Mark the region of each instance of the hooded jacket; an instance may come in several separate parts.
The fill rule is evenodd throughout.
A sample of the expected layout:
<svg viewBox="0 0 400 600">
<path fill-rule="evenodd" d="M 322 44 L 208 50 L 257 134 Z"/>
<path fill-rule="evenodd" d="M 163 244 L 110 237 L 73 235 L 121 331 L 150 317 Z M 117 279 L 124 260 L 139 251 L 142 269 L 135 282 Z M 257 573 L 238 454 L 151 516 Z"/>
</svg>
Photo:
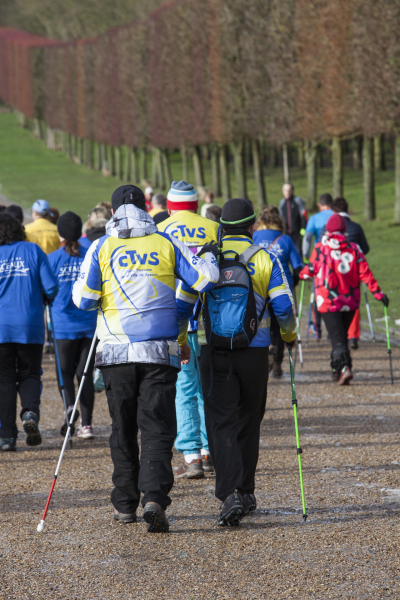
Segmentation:
<svg viewBox="0 0 400 600">
<path fill-rule="evenodd" d="M 311 255 L 309 264 L 300 272 L 300 279 L 306 279 L 315 277 L 315 294 L 318 311 L 323 313 L 355 310 L 359 308 L 360 300 L 360 281 L 366 283 L 370 291 L 377 300 L 381 300 L 384 295 L 381 291 L 360 248 L 357 244 L 348 241 L 344 234 L 335 232 L 324 235 L 323 241 L 316 244 Z"/>
<path fill-rule="evenodd" d="M 121 205 L 107 225 L 106 235 L 93 243 L 87 253 L 81 268 L 80 276 L 73 288 L 73 300 L 77 307 L 86 310 L 98 310 L 97 333 L 100 340 L 96 354 L 96 366 L 102 366 L 134 362 L 157 363 L 180 368 L 180 354 L 177 339 L 179 331 L 178 322 L 178 311 L 175 296 L 175 277 L 199 291 L 206 291 L 213 288 L 219 277 L 219 270 L 215 257 L 208 252 L 201 259 L 192 253 L 184 244 L 167 234 L 158 232 L 157 226 L 147 212 L 132 205 Z"/>
</svg>

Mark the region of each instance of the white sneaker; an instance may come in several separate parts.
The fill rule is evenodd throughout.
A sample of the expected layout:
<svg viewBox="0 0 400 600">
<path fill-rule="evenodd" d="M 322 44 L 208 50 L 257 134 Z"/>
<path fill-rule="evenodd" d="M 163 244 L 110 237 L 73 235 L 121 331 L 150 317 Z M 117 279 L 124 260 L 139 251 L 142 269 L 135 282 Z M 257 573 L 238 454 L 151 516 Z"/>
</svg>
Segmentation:
<svg viewBox="0 0 400 600">
<path fill-rule="evenodd" d="M 80 426 L 78 429 L 77 434 L 76 434 L 78 438 L 85 439 L 90 439 L 94 438 L 93 430 L 92 426 Z"/>
</svg>

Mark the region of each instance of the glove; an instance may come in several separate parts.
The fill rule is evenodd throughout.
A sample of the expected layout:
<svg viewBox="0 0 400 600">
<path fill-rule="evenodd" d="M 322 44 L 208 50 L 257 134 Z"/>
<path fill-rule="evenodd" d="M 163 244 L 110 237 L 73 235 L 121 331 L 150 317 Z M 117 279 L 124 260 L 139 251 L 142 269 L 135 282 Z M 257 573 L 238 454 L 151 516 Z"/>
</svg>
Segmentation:
<svg viewBox="0 0 400 600">
<path fill-rule="evenodd" d="M 297 344 L 298 340 L 297 338 L 291 342 L 285 342 L 286 347 L 291 349 L 295 347 Z"/>
<path fill-rule="evenodd" d="M 389 298 L 384 294 L 380 301 L 383 303 L 386 308 L 389 306 Z"/>
<path fill-rule="evenodd" d="M 43 296 L 43 302 L 44 306 L 48 306 L 51 307 L 53 302 L 53 299 L 48 298 L 44 293 Z"/>
<path fill-rule="evenodd" d="M 211 252 L 216 258 L 218 255 L 218 251 L 219 253 L 217 242 L 210 242 L 206 244 L 202 247 L 202 248 L 197 254 L 198 258 L 199 257 L 208 252 Z"/>
</svg>

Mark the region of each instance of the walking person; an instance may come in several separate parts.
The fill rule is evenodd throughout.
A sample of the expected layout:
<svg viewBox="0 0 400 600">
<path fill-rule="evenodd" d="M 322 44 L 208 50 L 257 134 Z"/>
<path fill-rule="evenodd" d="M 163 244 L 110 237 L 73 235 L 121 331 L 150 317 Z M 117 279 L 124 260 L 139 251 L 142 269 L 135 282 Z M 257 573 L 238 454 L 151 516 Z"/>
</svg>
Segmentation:
<svg viewBox="0 0 400 600">
<path fill-rule="evenodd" d="M 44 311 L 43 302 L 52 300 L 56 296 L 58 289 L 57 280 L 54 276 L 45 253 L 34 243 L 26 242 L 23 227 L 12 215 L 4 212 L 0 214 L 0 450 L 5 451 L 15 450 L 18 433 L 16 422 L 17 394 L 19 394 L 22 408 L 20 415 L 24 430 L 27 434 L 26 443 L 30 446 L 40 445 L 42 440 L 39 428 L 41 384 L 41 369 L 43 346 L 45 340 Z"/>
<path fill-rule="evenodd" d="M 28 233 L 23 225 L 24 218 L 24 214 L 22 208 L 18 205 L 12 204 L 5 207 L 5 212 L 12 215 L 22 226 L 24 230 L 25 234 L 25 240 L 29 242 L 37 243 L 37 239 L 35 235 L 31 233 Z"/>
<path fill-rule="evenodd" d="M 48 257 L 50 265 L 59 282 L 59 292 L 51 307 L 55 331 L 52 332 L 54 341 L 57 345 L 67 407 L 68 419 L 72 412 L 75 401 L 75 387 L 74 380 L 76 375 L 79 384 L 81 380 L 87 360 L 93 336 L 96 330 L 97 312 L 84 312 L 75 306 L 72 299 L 72 293 L 73 285 L 79 276 L 81 266 L 88 250 L 78 242 L 82 233 L 82 219 L 73 212 L 69 211 L 59 217 L 57 225 L 61 245 L 60 249 L 52 253 Z M 94 354 L 80 395 L 81 425 L 77 432 L 77 437 L 84 439 L 90 439 L 94 437 L 92 425 L 92 419 L 94 403 L 94 385 L 91 375 L 93 371 L 95 358 Z M 68 424 L 65 419 L 60 431 L 61 435 L 65 436 Z M 74 423 L 80 418 L 77 410 L 74 417 Z"/>
<path fill-rule="evenodd" d="M 303 266 L 301 258 L 291 238 L 284 233 L 285 229 L 285 225 L 280 215 L 277 207 L 271 205 L 264 208 L 261 212 L 254 226 L 253 241 L 268 252 L 272 252 L 279 259 L 283 269 L 292 294 L 299 281 L 299 274 Z M 280 328 L 278 320 L 274 313 L 272 302 L 268 307 L 271 319 L 270 331 L 271 335 L 271 340 L 270 355 L 272 355 L 273 361 L 271 372 L 274 378 L 278 378 L 282 377 L 282 365 L 284 354 L 284 342 L 280 334 Z"/>
<path fill-rule="evenodd" d="M 60 247 L 59 237 L 57 231 L 57 226 L 53 223 L 49 221 L 47 217 L 52 215 L 49 204 L 46 200 L 41 199 L 33 203 L 32 210 L 32 216 L 33 222 L 26 225 L 25 230 L 27 234 L 32 234 L 36 237 L 36 242 L 47 255 Z"/>
<path fill-rule="evenodd" d="M 332 207 L 333 211 L 346 219 L 346 237 L 348 241 L 358 244 L 364 255 L 367 255 L 370 249 L 363 228 L 351 219 L 348 213 L 349 209 L 347 200 L 341 196 L 333 200 Z M 350 348 L 355 350 L 358 349 L 358 344 L 360 336 L 360 311 L 359 308 L 355 311 L 354 317 L 348 331 L 348 338 Z M 320 236 L 320 241 L 325 232 L 325 228 L 322 229 Z"/>
<path fill-rule="evenodd" d="M 286 228 L 286 232 L 292 239 L 300 256 L 302 256 L 302 231 L 306 227 L 307 219 L 307 213 L 303 198 L 294 195 L 294 186 L 290 183 L 285 183 L 282 188 L 283 198 L 279 204 L 279 213 L 285 224 Z"/>
<path fill-rule="evenodd" d="M 176 479 L 195 479 L 204 477 L 204 472 L 210 472 L 214 470 L 211 459 L 205 423 L 204 404 L 199 366 L 198 362 L 200 354 L 197 330 L 197 320 L 192 317 L 189 322 L 188 335 L 188 341 L 191 351 L 191 358 L 187 365 L 183 365 L 178 377 L 176 398 L 175 402 L 177 419 L 177 437 L 175 441 L 175 447 L 177 451 L 183 454 L 183 460 L 180 466 L 176 468 L 174 472 Z M 159 224 L 159 230 L 168 233 L 181 241 L 195 254 L 200 251 L 204 244 L 217 240 L 218 224 L 198 215 L 198 200 L 196 191 L 192 185 L 182 181 L 178 182 L 173 181 L 167 197 L 167 207 L 171 217 Z M 180 285 L 177 292 L 178 307 L 180 302 L 180 296 L 184 295 Z"/>
<path fill-rule="evenodd" d="M 382 293 L 371 271 L 365 258 L 358 245 L 348 241 L 345 234 L 347 226 L 346 219 L 337 213 L 330 217 L 326 225 L 326 233 L 321 241 L 316 244 L 311 255 L 309 264 L 301 271 L 300 278 L 305 279 L 315 277 L 315 287 L 316 303 L 328 331 L 332 346 L 331 360 L 332 376 L 341 385 L 348 385 L 353 378 L 351 357 L 348 345 L 348 331 L 360 302 L 360 281 L 364 282 L 377 301 L 382 301 L 384 305 L 388 307 L 389 301 L 386 295 Z"/>
<path fill-rule="evenodd" d="M 321 231 L 324 229 L 329 218 L 333 213 L 332 204 L 333 200 L 331 194 L 327 193 L 319 195 L 318 204 L 319 212 L 311 216 L 307 222 L 305 236 L 304 234 L 302 249 L 304 258 L 308 260 L 310 255 L 312 241 L 314 237 L 314 243 L 319 242 Z"/>
<path fill-rule="evenodd" d="M 112 501 L 115 520 L 124 523 L 136 522 L 136 510 L 142 493 L 143 516 L 148 525 L 148 532 L 166 532 L 169 528 L 165 510 L 171 503 L 169 495 L 174 480 L 171 463 L 173 445 L 176 435 L 175 399 L 177 377 L 181 360 L 187 361 L 190 357 L 189 344 L 183 344 L 180 353 L 178 341 L 179 326 L 176 300 L 175 277 L 199 291 L 213 289 L 219 275 L 214 247 L 208 244 L 204 258 L 197 257 L 182 243 L 171 235 L 160 232 L 147 212 L 143 191 L 132 185 L 118 187 L 112 196 L 113 218 L 107 225 L 107 235 L 92 244 L 81 267 L 81 273 L 73 288 L 73 300 L 77 307 L 86 310 L 98 311 L 97 332 L 100 340 L 96 354 L 96 366 L 102 369 L 112 424 L 112 433 L 110 439 L 111 456 L 114 464 Z M 138 427 L 141 433 L 141 455 L 139 464 Z"/>
<path fill-rule="evenodd" d="M 293 299 L 281 264 L 275 255 L 254 244 L 252 236 L 256 217 L 253 207 L 248 200 L 235 198 L 228 201 L 223 207 L 221 221 L 223 232 L 219 282 L 211 294 L 202 295 L 203 309 L 202 326 L 205 330 L 205 344 L 201 346 L 200 366 L 205 406 L 206 425 L 212 460 L 215 466 L 216 480 L 215 495 L 222 503 L 218 521 L 219 526 L 237 525 L 244 515 L 256 509 L 255 485 L 255 473 L 258 460 L 260 426 L 265 410 L 267 394 L 269 346 L 271 342 L 270 331 L 270 317 L 266 302 L 271 301 L 274 312 L 279 322 L 282 338 L 288 346 L 293 347 L 297 339 Z M 246 310 L 244 320 L 246 328 L 242 330 L 239 316 L 244 314 L 237 307 L 241 301 L 241 295 L 251 308 L 251 314 Z M 238 287 L 229 301 L 229 283 Z M 182 285 L 183 292 L 187 296 L 194 293 Z M 244 294 L 245 289 L 249 290 L 248 300 Z M 190 300 L 186 304 L 190 315 Z M 215 303 L 208 309 L 208 302 Z"/>
</svg>

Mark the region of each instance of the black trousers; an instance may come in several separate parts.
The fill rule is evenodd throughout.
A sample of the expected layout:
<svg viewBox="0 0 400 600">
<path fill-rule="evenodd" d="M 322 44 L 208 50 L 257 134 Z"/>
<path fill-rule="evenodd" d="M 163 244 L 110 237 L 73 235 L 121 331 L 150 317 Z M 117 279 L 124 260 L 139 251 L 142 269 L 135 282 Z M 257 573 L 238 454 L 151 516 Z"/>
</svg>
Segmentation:
<svg viewBox="0 0 400 600">
<path fill-rule="evenodd" d="M 284 342 L 281 336 L 279 324 L 277 318 L 274 313 L 273 308 L 271 303 L 268 307 L 271 319 L 270 329 L 271 341 L 270 353 L 274 363 L 281 364 L 283 360 L 284 354 Z"/>
<path fill-rule="evenodd" d="M 0 438 L 16 438 L 18 434 L 16 422 L 17 393 L 19 394 L 22 408 L 20 417 L 26 411 L 32 411 L 40 417 L 41 369 L 43 344 L 1 343 L 0 348 Z"/>
<path fill-rule="evenodd" d="M 321 313 L 323 319 L 329 335 L 332 346 L 331 361 L 331 368 L 337 371 L 341 371 L 344 366 L 352 367 L 352 362 L 350 352 L 348 346 L 347 334 L 355 313 L 354 309 L 353 311 L 341 312 L 333 312 Z"/>
<path fill-rule="evenodd" d="M 78 339 L 65 339 L 57 340 L 57 346 L 59 355 L 67 407 L 75 403 L 75 390 L 74 379 L 76 375 L 79 384 L 81 380 L 89 353 L 92 340 L 92 338 L 80 338 Z M 91 425 L 94 403 L 94 387 L 92 373 L 94 368 L 95 356 L 95 352 L 93 352 L 87 376 L 84 383 L 80 399 L 80 403 L 82 422 L 83 426 Z M 56 367 L 58 383 L 59 383 L 59 375 Z"/>
<path fill-rule="evenodd" d="M 219 352 L 208 346 L 202 346 L 200 364 L 205 410 L 205 418 L 210 451 L 215 466 L 216 478 L 216 497 L 223 501 L 236 489 L 243 493 L 253 493 L 255 488 L 255 473 L 258 460 L 260 425 L 265 411 L 268 379 L 268 348 L 250 348 Z"/>
<path fill-rule="evenodd" d="M 114 466 L 113 479 L 114 489 L 111 495 L 112 504 L 120 513 L 134 513 L 138 507 L 141 491 L 143 507 L 147 502 L 153 501 L 165 508 L 172 502 L 168 496 L 174 481 L 171 463 L 173 445 L 177 432 L 175 408 L 176 383 L 178 371 L 174 367 L 155 364 L 131 363 L 104 367 L 102 369 L 110 415 L 112 420 L 112 433 L 110 437 L 111 456 Z M 141 432 L 141 453 L 139 465 L 138 427 Z"/>
</svg>

